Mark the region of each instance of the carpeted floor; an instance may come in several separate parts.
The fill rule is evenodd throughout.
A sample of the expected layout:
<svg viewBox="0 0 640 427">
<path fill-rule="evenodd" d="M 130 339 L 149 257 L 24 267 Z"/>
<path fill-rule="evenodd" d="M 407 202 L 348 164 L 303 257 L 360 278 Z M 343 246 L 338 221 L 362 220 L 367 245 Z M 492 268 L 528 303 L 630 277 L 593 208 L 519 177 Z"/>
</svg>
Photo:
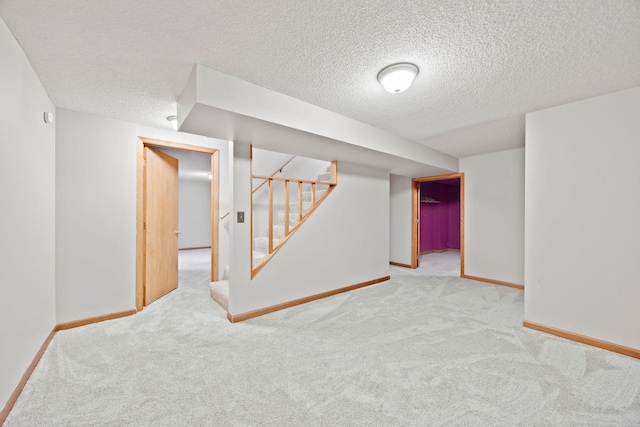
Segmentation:
<svg viewBox="0 0 640 427">
<path fill-rule="evenodd" d="M 426 276 L 393 267 L 390 281 L 232 325 L 221 308 L 208 297 L 208 273 L 193 260 L 181 271 L 180 288 L 133 316 L 57 333 L 5 423 L 6 427 L 69 426 L 557 426 L 640 426 L 640 361 L 522 328 L 523 291 L 447 276 Z"/>
</svg>

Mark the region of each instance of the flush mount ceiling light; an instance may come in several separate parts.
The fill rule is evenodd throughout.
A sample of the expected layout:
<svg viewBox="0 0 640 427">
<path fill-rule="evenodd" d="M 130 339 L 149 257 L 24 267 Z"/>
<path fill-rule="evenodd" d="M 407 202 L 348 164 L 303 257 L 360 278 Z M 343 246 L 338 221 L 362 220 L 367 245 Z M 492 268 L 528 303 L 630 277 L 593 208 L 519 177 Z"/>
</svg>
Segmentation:
<svg viewBox="0 0 640 427">
<path fill-rule="evenodd" d="M 386 90 L 391 93 L 399 93 L 405 91 L 410 87 L 417 75 L 419 70 L 415 65 L 408 63 L 399 63 L 388 66 L 381 70 L 378 76 L 378 80 L 385 89 Z"/>
<path fill-rule="evenodd" d="M 168 116 L 167 119 L 170 123 L 174 129 L 175 130 L 177 130 L 177 116 L 173 115 L 172 116 Z"/>
</svg>

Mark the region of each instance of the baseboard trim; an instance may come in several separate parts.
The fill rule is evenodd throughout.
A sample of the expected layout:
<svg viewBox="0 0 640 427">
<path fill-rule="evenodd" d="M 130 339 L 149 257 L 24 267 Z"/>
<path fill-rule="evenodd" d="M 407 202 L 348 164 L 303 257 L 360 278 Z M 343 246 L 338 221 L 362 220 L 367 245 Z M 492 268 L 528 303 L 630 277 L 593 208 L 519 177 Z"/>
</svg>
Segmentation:
<svg viewBox="0 0 640 427">
<path fill-rule="evenodd" d="M 414 268 L 409 264 L 405 264 L 392 261 L 390 261 L 389 264 L 395 266 L 407 268 Z"/>
<path fill-rule="evenodd" d="M 136 309 L 129 310 L 107 314 L 99 316 L 92 317 L 64 323 L 57 324 L 54 330 L 58 331 L 84 326 L 91 324 L 98 323 L 103 321 L 115 319 L 132 315 L 137 313 Z"/>
<path fill-rule="evenodd" d="M 631 357 L 640 359 L 640 349 L 636 349 L 601 340 L 571 332 L 528 321 L 524 321 L 523 324 L 524 327 L 553 335 L 573 341 L 578 342 Z"/>
<path fill-rule="evenodd" d="M 390 280 L 390 276 L 385 276 L 380 278 L 333 290 L 286 302 L 248 312 L 235 315 L 228 313 L 227 316 L 229 321 L 233 323 L 239 322 L 281 310 L 310 302 L 339 294 Z"/>
<path fill-rule="evenodd" d="M 74 328 L 104 321 L 124 317 L 137 313 L 137 309 L 133 309 L 124 311 L 68 322 L 55 325 L 24 374 L 0 413 L 0 426 L 2 426 L 25 386 L 36 367 L 53 338 L 58 331 Z"/>
<path fill-rule="evenodd" d="M 493 284 L 503 286 L 524 290 L 524 285 L 516 284 L 514 283 L 497 280 L 485 278 L 469 275 L 464 274 L 460 276 L 466 279 L 484 282 Z"/>
<path fill-rule="evenodd" d="M 36 367 L 56 332 L 56 328 L 54 327 L 45 340 L 33 360 L 20 380 L 14 391 L 10 396 L 4 407 L 0 413 L 0 426 L 2 426 L 16 402 L 26 384 Z"/>
</svg>

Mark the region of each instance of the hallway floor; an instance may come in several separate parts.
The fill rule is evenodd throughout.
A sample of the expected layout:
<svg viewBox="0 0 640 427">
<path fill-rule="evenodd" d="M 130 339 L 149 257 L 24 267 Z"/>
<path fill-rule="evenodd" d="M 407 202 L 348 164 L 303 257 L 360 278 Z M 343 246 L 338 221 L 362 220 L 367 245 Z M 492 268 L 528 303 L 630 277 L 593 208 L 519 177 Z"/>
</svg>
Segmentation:
<svg viewBox="0 0 640 427">
<path fill-rule="evenodd" d="M 211 248 L 199 249 L 180 250 L 178 254 L 179 284 L 180 287 L 188 287 L 197 290 L 208 289 L 210 284 L 211 268 Z"/>
<path fill-rule="evenodd" d="M 409 274 L 424 276 L 433 276 L 460 277 L 460 251 L 452 251 L 428 253 L 420 255 L 419 262 L 419 266 L 416 270 L 403 267 L 391 266 L 391 274 L 393 277 L 394 271 L 404 275 Z"/>
</svg>

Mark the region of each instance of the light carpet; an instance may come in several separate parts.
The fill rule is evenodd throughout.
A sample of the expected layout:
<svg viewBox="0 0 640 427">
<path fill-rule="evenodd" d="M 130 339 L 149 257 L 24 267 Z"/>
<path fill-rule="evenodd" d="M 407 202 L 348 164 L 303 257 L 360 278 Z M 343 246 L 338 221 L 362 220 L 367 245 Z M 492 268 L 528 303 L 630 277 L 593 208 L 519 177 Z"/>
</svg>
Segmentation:
<svg viewBox="0 0 640 427">
<path fill-rule="evenodd" d="M 418 268 L 414 269 L 408 269 L 400 267 L 398 271 L 395 266 L 393 271 L 401 275 L 440 276 L 460 276 L 460 252 L 451 250 L 449 251 L 428 253 L 420 255 Z"/>
<path fill-rule="evenodd" d="M 137 315 L 57 333 L 5 423 L 6 427 L 78 426 L 640 426 L 640 361 L 638 360 L 522 328 L 523 293 L 519 290 L 451 277 L 433 277 L 401 273 L 406 270 L 393 268 L 390 281 L 236 324 L 228 323 L 225 312 L 209 298 L 207 273 L 196 267 L 181 271 L 180 288 L 156 302 Z"/>
</svg>

